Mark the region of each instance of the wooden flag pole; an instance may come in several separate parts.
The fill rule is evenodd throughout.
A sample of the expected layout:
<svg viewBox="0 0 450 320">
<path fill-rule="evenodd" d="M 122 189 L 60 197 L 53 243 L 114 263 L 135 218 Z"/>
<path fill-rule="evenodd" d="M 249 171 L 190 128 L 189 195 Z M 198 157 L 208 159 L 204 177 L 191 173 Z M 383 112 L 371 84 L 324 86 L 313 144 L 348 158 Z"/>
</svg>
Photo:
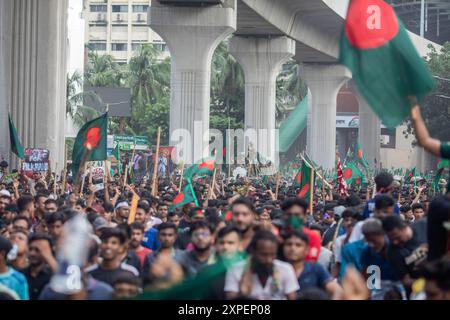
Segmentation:
<svg viewBox="0 0 450 320">
<path fill-rule="evenodd" d="M 125 173 L 123 186 L 125 187 L 126 183 L 127 185 L 128 171 L 128 164 L 126 164 L 125 167 Z"/>
<path fill-rule="evenodd" d="M 319 178 L 323 180 L 325 184 L 329 189 L 333 190 L 333 188 L 317 171 L 316 174 Z M 304 159 L 302 155 L 301 156 L 302 161 L 303 161 L 311 168 L 313 168 L 313 166 Z"/>
<path fill-rule="evenodd" d="M 214 192 L 213 191 L 214 186 L 215 188 L 216 176 L 216 170 L 217 170 L 215 167 L 213 174 L 211 186 L 209 192 L 208 199 L 212 199 L 211 198 Z"/>
<path fill-rule="evenodd" d="M 314 177 L 315 171 L 313 167 L 311 165 L 310 180 L 310 195 L 309 212 L 310 210 L 309 214 L 311 214 L 313 213 L 313 209 L 314 191 Z"/>
<path fill-rule="evenodd" d="M 77 194 L 82 192 L 84 185 L 84 179 L 80 182 L 80 179 L 86 168 L 87 159 L 91 151 L 90 149 L 87 149 L 83 155 L 83 156 L 80 163 L 76 181 L 78 181 L 76 183 L 74 192 Z M 80 189 L 80 185 L 81 183 L 81 191 Z M 84 168 L 81 170 L 79 169 Z"/>
<path fill-rule="evenodd" d="M 183 181 L 183 177 L 184 173 L 185 164 L 183 161 L 182 166 L 180 178 L 179 187 L 179 191 L 181 191 Z"/>
<path fill-rule="evenodd" d="M 276 183 L 275 194 L 275 198 L 278 199 L 278 195 L 279 187 L 280 177 L 279 172 L 277 172 L 276 177 Z"/>
<path fill-rule="evenodd" d="M 158 127 L 157 138 L 157 146 L 155 155 L 154 168 L 152 183 L 152 196 L 156 196 L 157 192 L 157 184 L 158 186 L 157 179 L 157 173 L 158 167 L 159 153 L 160 143 L 161 127 Z"/>
</svg>

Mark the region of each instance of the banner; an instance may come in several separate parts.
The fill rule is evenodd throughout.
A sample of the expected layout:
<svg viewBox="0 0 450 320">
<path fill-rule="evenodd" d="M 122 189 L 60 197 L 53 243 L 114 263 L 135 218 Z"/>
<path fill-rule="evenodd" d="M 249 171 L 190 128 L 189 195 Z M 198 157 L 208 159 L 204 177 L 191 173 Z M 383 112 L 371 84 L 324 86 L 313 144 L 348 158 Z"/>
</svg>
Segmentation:
<svg viewBox="0 0 450 320">
<path fill-rule="evenodd" d="M 49 149 L 31 148 L 25 148 L 25 157 L 22 169 L 26 172 L 34 172 L 32 171 L 46 172 L 48 171 L 49 157 Z"/>
</svg>

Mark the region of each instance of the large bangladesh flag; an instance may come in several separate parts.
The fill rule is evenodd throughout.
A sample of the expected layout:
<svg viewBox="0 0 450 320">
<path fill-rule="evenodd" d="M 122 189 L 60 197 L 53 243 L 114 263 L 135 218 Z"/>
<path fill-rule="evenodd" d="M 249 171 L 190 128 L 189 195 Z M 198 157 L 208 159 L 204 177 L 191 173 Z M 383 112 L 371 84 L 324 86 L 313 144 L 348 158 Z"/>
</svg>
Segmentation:
<svg viewBox="0 0 450 320">
<path fill-rule="evenodd" d="M 353 184 L 357 186 L 361 186 L 362 181 L 364 177 L 363 173 L 361 171 L 353 161 L 351 161 L 346 164 L 346 167 L 343 172 L 343 177 L 346 181 L 347 185 L 351 185 Z"/>
<path fill-rule="evenodd" d="M 72 170 L 74 182 L 77 182 L 79 169 L 83 162 L 90 161 L 102 161 L 107 159 L 107 112 L 105 114 L 85 124 L 78 132 L 74 145 L 72 155 Z"/>
<path fill-rule="evenodd" d="M 303 161 L 301 166 L 300 175 L 300 179 L 301 181 L 300 186 L 300 190 L 298 194 L 298 197 L 303 198 L 309 202 L 311 199 L 311 167 L 305 162 L 307 161 Z M 315 173 L 314 171 L 313 184 L 314 186 Z"/>
<path fill-rule="evenodd" d="M 353 79 L 357 85 L 360 93 L 382 121 L 385 126 L 392 128 L 400 124 L 408 115 L 415 99 L 422 100 L 434 87 L 434 80 L 423 60 L 418 54 L 405 29 L 392 7 L 383 0 L 351 0 L 348 11 L 340 46 L 340 57 L 339 61 L 350 69 L 353 75 Z"/>
<path fill-rule="evenodd" d="M 367 170 L 369 169 L 369 165 L 367 161 L 364 156 L 363 152 L 359 139 L 358 139 L 356 143 L 356 147 L 357 159 L 360 164 Z"/>
<path fill-rule="evenodd" d="M 9 116 L 8 114 L 9 120 L 10 144 L 11 150 L 14 154 L 16 154 L 20 159 L 24 159 L 24 148 L 21 143 L 17 133 L 17 131 L 12 120 L 10 114 Z"/>
<path fill-rule="evenodd" d="M 187 179 L 192 179 L 192 177 L 202 175 L 212 175 L 214 171 L 215 165 L 214 158 L 209 158 L 203 160 L 198 163 L 191 166 L 184 172 L 184 178 Z"/>
<path fill-rule="evenodd" d="M 194 199 L 195 195 L 192 194 L 192 188 L 190 183 L 188 183 L 181 192 L 177 194 L 178 195 L 174 198 L 171 208 L 170 206 L 170 211 L 172 211 L 179 207 L 180 207 L 184 205 L 195 201 Z"/>
</svg>

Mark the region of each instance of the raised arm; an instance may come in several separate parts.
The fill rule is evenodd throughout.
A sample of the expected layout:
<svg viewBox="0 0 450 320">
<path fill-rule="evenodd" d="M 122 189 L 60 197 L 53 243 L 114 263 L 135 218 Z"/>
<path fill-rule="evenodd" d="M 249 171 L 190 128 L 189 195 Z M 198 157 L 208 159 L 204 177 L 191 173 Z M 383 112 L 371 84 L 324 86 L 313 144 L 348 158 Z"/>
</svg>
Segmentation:
<svg viewBox="0 0 450 320">
<path fill-rule="evenodd" d="M 416 139 L 418 143 L 418 145 L 423 147 L 427 151 L 432 154 L 438 157 L 441 157 L 441 142 L 438 140 L 431 137 L 421 115 L 420 108 L 417 104 L 411 109 L 411 117 Z"/>
</svg>

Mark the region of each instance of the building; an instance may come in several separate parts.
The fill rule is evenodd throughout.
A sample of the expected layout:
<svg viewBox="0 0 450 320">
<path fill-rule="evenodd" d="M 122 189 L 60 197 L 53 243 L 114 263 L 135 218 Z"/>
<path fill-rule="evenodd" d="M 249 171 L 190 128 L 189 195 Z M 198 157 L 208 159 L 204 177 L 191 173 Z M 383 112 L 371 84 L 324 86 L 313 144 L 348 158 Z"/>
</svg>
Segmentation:
<svg viewBox="0 0 450 320">
<path fill-rule="evenodd" d="M 100 54 L 108 54 L 113 56 L 119 64 L 123 64 L 127 63 L 138 49 L 141 44 L 150 43 L 162 52 L 162 58 L 168 57 L 169 53 L 166 44 L 159 35 L 149 28 L 147 19 L 148 9 L 151 4 L 151 0 L 85 0 L 84 6 L 85 28 L 85 42 L 89 50 L 95 51 Z"/>
</svg>

